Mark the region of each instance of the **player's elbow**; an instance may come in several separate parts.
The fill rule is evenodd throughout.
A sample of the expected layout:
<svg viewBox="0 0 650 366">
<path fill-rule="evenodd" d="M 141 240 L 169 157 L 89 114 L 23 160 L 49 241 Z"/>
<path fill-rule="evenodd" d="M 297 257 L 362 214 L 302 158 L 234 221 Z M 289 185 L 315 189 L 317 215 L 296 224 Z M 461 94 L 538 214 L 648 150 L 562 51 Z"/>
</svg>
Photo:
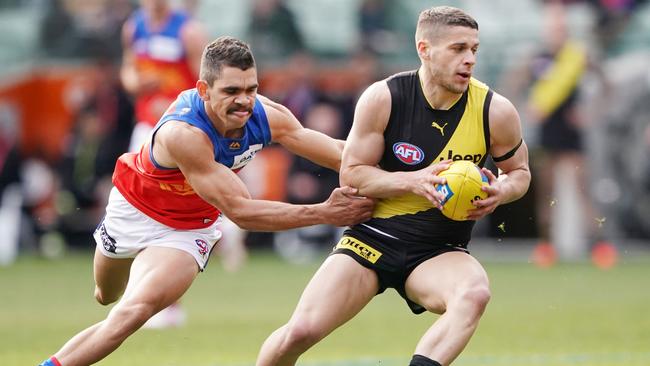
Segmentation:
<svg viewBox="0 0 650 366">
<path fill-rule="evenodd" d="M 348 165 L 342 165 L 340 169 L 339 176 L 340 185 L 343 186 L 353 186 L 354 168 Z"/>
<path fill-rule="evenodd" d="M 504 203 L 509 203 L 517 200 L 523 197 L 527 193 L 530 186 L 531 180 L 531 174 L 529 169 L 526 166 L 525 168 L 517 169 L 502 175 L 507 176 L 508 178 L 508 183 L 510 194 L 507 196 L 511 197 L 505 201 Z"/>
<path fill-rule="evenodd" d="M 226 215 L 231 221 L 241 229 L 248 231 L 254 231 L 257 229 L 253 223 L 249 215 L 244 214 L 239 211 L 232 211 Z"/>
<path fill-rule="evenodd" d="M 519 175 L 520 175 L 519 181 L 520 183 L 520 190 L 519 194 L 517 198 L 520 198 L 524 196 L 527 192 L 530 186 L 531 180 L 531 173 L 527 166 L 524 168 L 520 169 Z"/>
<path fill-rule="evenodd" d="M 250 199 L 243 197 L 236 197 L 225 201 L 220 208 L 221 212 L 240 228 L 244 230 L 251 231 L 255 230 L 253 216 L 248 208 L 247 204 Z"/>
</svg>

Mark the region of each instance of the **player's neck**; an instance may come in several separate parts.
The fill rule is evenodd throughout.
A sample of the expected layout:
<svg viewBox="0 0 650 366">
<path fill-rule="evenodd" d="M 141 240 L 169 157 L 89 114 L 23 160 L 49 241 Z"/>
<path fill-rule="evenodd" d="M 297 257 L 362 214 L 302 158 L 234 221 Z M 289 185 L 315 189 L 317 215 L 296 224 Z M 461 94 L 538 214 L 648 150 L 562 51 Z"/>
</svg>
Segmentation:
<svg viewBox="0 0 650 366">
<path fill-rule="evenodd" d="M 434 81 L 433 78 L 425 67 L 420 67 L 418 73 L 421 87 L 426 100 L 433 109 L 442 110 L 449 110 L 462 96 L 462 94 L 454 93 Z"/>
<path fill-rule="evenodd" d="M 215 128 L 220 135 L 226 138 L 233 139 L 238 139 L 242 137 L 244 133 L 244 129 L 243 126 L 238 126 L 230 125 L 226 122 L 219 121 L 215 123 L 214 119 L 212 123 Z"/>
</svg>

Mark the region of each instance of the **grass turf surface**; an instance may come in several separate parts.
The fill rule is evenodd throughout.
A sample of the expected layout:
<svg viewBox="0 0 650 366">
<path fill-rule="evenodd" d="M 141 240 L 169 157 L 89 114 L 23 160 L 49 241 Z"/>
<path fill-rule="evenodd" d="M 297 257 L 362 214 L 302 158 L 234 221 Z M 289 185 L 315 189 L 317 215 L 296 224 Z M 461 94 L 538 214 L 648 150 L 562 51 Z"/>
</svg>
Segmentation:
<svg viewBox="0 0 650 366">
<path fill-rule="evenodd" d="M 493 298 L 472 341 L 454 365 L 596 365 L 621 366 L 650 365 L 650 257 L 624 259 L 619 266 L 607 271 L 598 270 L 587 263 L 556 266 L 545 271 L 525 263 L 484 263 L 491 280 Z M 183 305 L 188 312 L 188 324 L 180 329 L 162 330 L 141 330 L 130 338 L 114 353 L 98 364 L 108 366 L 154 365 L 163 366 L 240 366 L 253 364 L 260 345 L 271 332 L 287 320 L 304 286 L 320 263 L 302 266 L 288 264 L 269 253 L 255 253 L 244 269 L 236 273 L 225 273 L 215 258 L 184 297 Z M 97 304 L 92 297 L 92 258 L 89 252 L 67 256 L 61 260 L 51 261 L 23 256 L 14 266 L 0 268 L 0 365 L 35 365 L 54 352 L 76 332 L 105 317 L 108 309 Z M 373 365 L 389 366 L 406 365 L 420 336 L 437 317 L 429 314 L 413 316 L 396 292 L 390 290 L 376 298 L 356 318 L 336 331 L 304 356 L 298 364 L 311 366 L 332 365 L 362 366 Z"/>
</svg>

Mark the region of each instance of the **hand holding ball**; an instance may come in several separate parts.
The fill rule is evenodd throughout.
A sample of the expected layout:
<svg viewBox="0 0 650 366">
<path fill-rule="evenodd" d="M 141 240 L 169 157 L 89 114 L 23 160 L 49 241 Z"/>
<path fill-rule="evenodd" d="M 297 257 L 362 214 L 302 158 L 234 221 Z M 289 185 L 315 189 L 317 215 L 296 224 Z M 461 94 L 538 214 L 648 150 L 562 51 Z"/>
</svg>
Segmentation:
<svg viewBox="0 0 650 366">
<path fill-rule="evenodd" d="M 438 176 L 446 178 L 446 184 L 435 186 L 436 190 L 443 193 L 445 197 L 442 201 L 442 211 L 443 215 L 453 220 L 460 221 L 467 220 L 468 211 L 476 208 L 472 203 L 473 201 L 487 198 L 488 194 L 480 189 L 489 185 L 489 181 L 486 175 L 482 172 L 480 168 L 470 161 L 459 160 L 451 163 L 448 169 L 438 173 Z"/>
</svg>

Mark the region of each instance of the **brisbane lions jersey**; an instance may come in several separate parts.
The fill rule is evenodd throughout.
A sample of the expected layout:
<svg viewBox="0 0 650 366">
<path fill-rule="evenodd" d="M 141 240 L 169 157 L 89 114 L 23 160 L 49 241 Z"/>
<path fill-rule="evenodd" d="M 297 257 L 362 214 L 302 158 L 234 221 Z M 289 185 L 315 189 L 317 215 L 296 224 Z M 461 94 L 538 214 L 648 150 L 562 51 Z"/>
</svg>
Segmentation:
<svg viewBox="0 0 650 366">
<path fill-rule="evenodd" d="M 158 89 L 138 95 L 135 104 L 137 122 L 145 122 L 154 126 L 160 118 L 162 113 L 181 91 L 195 87 L 196 77 L 188 63 L 186 50 L 181 39 L 181 30 L 189 18 L 184 12 L 174 11 L 170 13 L 165 23 L 158 29 L 153 29 L 146 15 L 141 9 L 134 13 L 131 19 L 134 25 L 134 30 L 132 42 L 132 47 L 135 59 L 135 66 L 140 74 L 152 76 L 159 81 Z"/>
<path fill-rule="evenodd" d="M 271 142 L 271 133 L 264 107 L 257 99 L 252 114 L 246 124 L 242 138 L 233 139 L 222 136 L 214 127 L 205 110 L 204 102 L 200 98 L 196 89 L 190 89 L 180 94 L 177 99 L 169 108 L 155 127 L 151 140 L 144 144 L 139 153 L 125 153 L 118 159 L 113 177 L 113 183 L 123 196 L 137 209 L 159 222 L 177 229 L 197 229 L 209 226 L 218 218 L 220 211 L 197 195 L 179 169 L 160 166 L 154 159 L 152 146 L 156 132 L 161 126 L 169 121 L 179 121 L 187 123 L 200 129 L 208 136 L 213 146 L 215 161 L 237 172 L 252 160 L 256 153 Z"/>
<path fill-rule="evenodd" d="M 468 88 L 449 110 L 438 110 L 431 107 L 423 92 L 417 70 L 394 75 L 387 80 L 392 99 L 390 116 L 384 135 L 385 151 L 378 165 L 385 171 L 412 171 L 421 169 L 446 159 L 457 160 L 469 160 L 480 166 L 485 163 L 490 141 L 488 114 L 492 91 L 484 84 L 472 78 Z M 465 244 L 469 241 L 474 221 L 454 221 L 445 217 L 426 198 L 413 194 L 407 194 L 402 196 L 383 199 L 378 202 L 372 219 L 362 225 L 393 237 L 406 240 L 429 243 Z"/>
</svg>

